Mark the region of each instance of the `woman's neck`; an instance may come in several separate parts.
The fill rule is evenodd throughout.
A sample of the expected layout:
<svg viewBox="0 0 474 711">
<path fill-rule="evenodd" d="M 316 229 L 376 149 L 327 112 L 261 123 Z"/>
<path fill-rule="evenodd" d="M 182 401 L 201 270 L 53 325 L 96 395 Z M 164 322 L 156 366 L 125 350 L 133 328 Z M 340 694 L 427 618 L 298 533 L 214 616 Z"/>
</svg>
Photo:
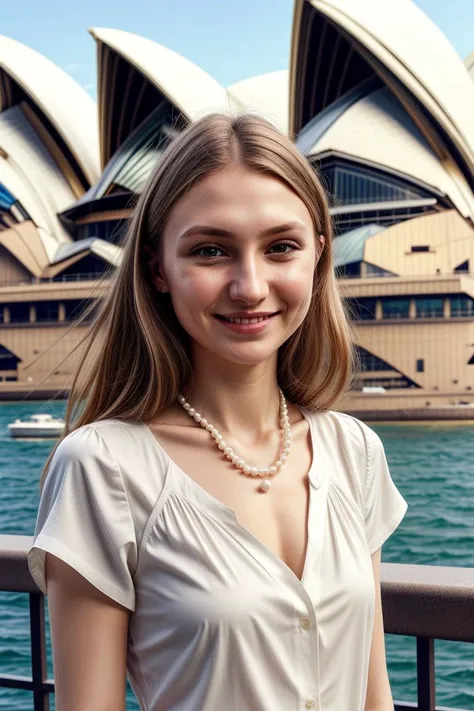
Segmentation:
<svg viewBox="0 0 474 711">
<path fill-rule="evenodd" d="M 192 389 L 187 399 L 195 409 L 222 431 L 230 433 L 234 436 L 257 441 L 268 433 L 279 427 L 279 396 L 276 372 L 277 359 L 253 366 L 231 365 L 227 363 L 216 363 L 213 358 L 195 357 L 193 364 L 194 377 Z"/>
</svg>

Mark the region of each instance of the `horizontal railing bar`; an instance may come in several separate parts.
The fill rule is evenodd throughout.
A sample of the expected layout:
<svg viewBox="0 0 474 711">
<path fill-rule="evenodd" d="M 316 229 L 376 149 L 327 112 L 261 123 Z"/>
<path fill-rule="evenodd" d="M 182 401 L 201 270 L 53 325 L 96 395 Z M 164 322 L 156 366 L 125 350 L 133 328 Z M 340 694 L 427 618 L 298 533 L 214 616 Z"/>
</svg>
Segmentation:
<svg viewBox="0 0 474 711">
<path fill-rule="evenodd" d="M 5 675 L 0 676 L 0 688 L 7 688 L 31 691 L 37 690 L 50 693 L 54 692 L 54 680 L 50 679 L 40 683 L 35 684 L 31 678 L 22 676 L 5 674 Z"/>
<path fill-rule="evenodd" d="M 474 642 L 474 569 L 466 568 L 396 564 L 384 564 L 382 566 L 382 587 L 385 627 L 386 633 L 459 641 Z M 26 536 L 0 535 L 0 587 L 1 591 L 40 593 L 29 572 L 27 565 L 27 551 L 32 542 L 32 537 Z"/>
<path fill-rule="evenodd" d="M 474 642 L 474 568 L 467 568 L 383 563 L 381 570 L 385 632 L 392 634 L 467 642 Z M 27 552 L 33 541 L 31 536 L 0 535 L 0 590 L 6 592 L 40 593 L 29 571 L 27 563 Z"/>
<path fill-rule="evenodd" d="M 474 643 L 474 568 L 397 564 L 382 564 L 382 590 L 384 618 L 385 633 Z"/>
<path fill-rule="evenodd" d="M 394 711 L 417 711 L 419 707 L 415 702 L 400 702 L 394 701 Z M 436 706 L 435 711 L 462 711 L 461 709 L 457 709 L 449 707 Z"/>
</svg>

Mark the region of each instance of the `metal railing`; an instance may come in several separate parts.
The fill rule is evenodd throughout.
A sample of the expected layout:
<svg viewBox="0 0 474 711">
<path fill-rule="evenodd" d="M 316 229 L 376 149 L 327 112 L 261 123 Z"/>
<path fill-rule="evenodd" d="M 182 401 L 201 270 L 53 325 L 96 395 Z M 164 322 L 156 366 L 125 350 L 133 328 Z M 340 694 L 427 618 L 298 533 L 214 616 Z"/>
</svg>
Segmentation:
<svg viewBox="0 0 474 711">
<path fill-rule="evenodd" d="M 60 274 L 56 276 L 45 278 L 33 277 L 27 280 L 15 281 L 0 281 L 0 288 L 4 287 L 27 286 L 35 286 L 54 283 L 89 281 L 96 281 L 102 278 L 102 274 L 99 274 L 91 272 L 83 272 L 85 273 L 69 274 Z"/>
<path fill-rule="evenodd" d="M 434 644 L 435 639 L 474 643 L 474 568 L 463 568 L 394 564 L 382 564 L 382 596 L 385 630 L 387 634 L 415 636 L 417 645 L 417 703 L 395 702 L 395 711 L 455 711 L 436 706 Z M 54 690 L 54 681 L 47 678 L 47 665 L 45 635 L 45 609 L 44 598 L 30 575 L 27 563 L 27 552 L 33 540 L 27 536 L 0 535 L 0 592 L 23 592 L 29 594 L 32 671 L 31 677 L 0 675 L 0 688 L 22 689 L 33 692 L 33 711 L 49 711 L 49 696 Z"/>
<path fill-rule="evenodd" d="M 430 278 L 436 279 L 441 278 L 447 278 L 465 277 L 474 278 L 474 272 L 470 271 L 445 271 L 431 272 L 419 274 L 406 274 L 384 273 L 371 273 L 351 274 L 345 273 L 338 267 L 335 268 L 337 278 L 342 281 L 347 280 L 386 279 L 403 280 L 410 279 L 415 280 Z"/>
</svg>

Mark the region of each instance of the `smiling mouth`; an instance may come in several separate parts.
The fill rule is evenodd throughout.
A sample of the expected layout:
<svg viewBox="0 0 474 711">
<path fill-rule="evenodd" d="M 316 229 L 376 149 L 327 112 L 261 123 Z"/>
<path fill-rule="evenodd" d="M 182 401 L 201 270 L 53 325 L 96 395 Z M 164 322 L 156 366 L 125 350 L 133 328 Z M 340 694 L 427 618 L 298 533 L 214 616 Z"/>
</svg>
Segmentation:
<svg viewBox="0 0 474 711">
<path fill-rule="evenodd" d="M 231 323 L 247 325 L 260 323 L 264 321 L 268 320 L 280 312 L 275 312 L 275 313 L 264 316 L 257 317 L 253 318 L 235 317 L 229 317 L 221 315 L 216 315 L 216 318 Z"/>
</svg>

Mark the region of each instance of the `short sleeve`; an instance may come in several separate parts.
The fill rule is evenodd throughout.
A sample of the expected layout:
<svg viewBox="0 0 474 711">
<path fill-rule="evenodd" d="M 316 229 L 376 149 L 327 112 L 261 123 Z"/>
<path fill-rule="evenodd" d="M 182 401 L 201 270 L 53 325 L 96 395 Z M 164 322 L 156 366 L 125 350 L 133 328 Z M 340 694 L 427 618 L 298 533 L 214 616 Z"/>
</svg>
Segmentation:
<svg viewBox="0 0 474 711">
<path fill-rule="evenodd" d="M 45 565 L 46 553 L 53 554 L 71 566 L 103 593 L 130 610 L 135 610 L 135 596 L 133 576 L 137 561 L 137 547 L 133 522 L 120 470 L 101 434 L 92 426 L 88 425 L 74 431 L 61 441 L 52 458 L 40 499 L 33 544 L 27 556 L 30 572 L 41 591 L 46 595 Z"/>
<path fill-rule="evenodd" d="M 390 474 L 383 445 L 377 434 L 371 429 L 366 427 L 367 455 L 367 465 L 365 495 L 365 526 L 367 543 L 371 554 L 378 550 L 399 525 L 407 510 L 407 504 L 395 485 Z"/>
</svg>

